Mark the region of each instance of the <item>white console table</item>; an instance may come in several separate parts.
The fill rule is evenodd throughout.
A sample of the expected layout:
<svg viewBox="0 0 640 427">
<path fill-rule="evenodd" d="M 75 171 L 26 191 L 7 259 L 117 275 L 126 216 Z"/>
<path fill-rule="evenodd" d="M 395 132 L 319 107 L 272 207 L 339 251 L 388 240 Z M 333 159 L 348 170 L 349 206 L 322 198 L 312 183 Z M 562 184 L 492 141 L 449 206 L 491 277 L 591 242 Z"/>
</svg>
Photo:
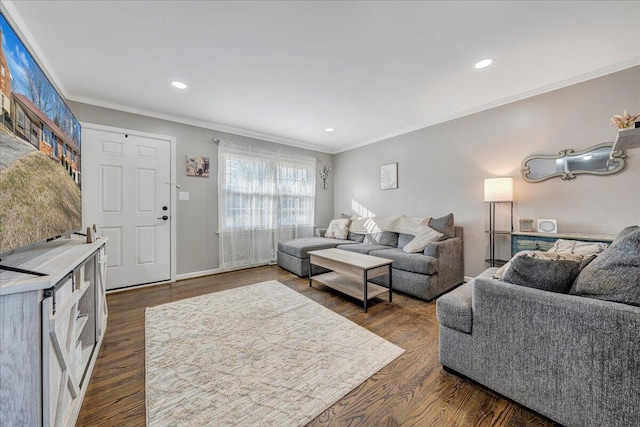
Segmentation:
<svg viewBox="0 0 640 427">
<path fill-rule="evenodd" d="M 42 277 L 0 270 L 0 426 L 67 426 L 75 424 L 103 338 L 108 315 L 105 295 L 106 266 L 105 237 L 87 245 L 83 237 L 56 240 L 4 258 L 0 264 L 45 273 Z"/>
</svg>

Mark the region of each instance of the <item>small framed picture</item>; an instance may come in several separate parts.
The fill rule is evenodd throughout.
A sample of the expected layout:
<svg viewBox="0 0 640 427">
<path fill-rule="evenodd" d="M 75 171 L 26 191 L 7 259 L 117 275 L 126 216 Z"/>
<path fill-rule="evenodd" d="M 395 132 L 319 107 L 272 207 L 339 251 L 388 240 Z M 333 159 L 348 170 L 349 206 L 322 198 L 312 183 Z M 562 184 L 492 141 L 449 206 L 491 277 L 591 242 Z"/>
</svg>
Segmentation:
<svg viewBox="0 0 640 427">
<path fill-rule="evenodd" d="M 193 156 L 187 155 L 186 168 L 186 176 L 205 177 L 209 177 L 209 173 L 210 161 L 209 157 L 197 156 Z"/>
<path fill-rule="evenodd" d="M 557 220 L 555 219 L 538 219 L 537 222 L 537 230 L 538 232 L 547 233 L 557 234 Z"/>
<path fill-rule="evenodd" d="M 520 232 L 532 232 L 534 231 L 533 227 L 533 223 L 534 223 L 533 219 L 521 219 L 519 220 L 520 228 Z"/>
<path fill-rule="evenodd" d="M 384 190 L 389 189 L 398 189 L 398 163 L 390 163 L 392 164 L 381 165 L 380 170 L 380 189 Z"/>
</svg>

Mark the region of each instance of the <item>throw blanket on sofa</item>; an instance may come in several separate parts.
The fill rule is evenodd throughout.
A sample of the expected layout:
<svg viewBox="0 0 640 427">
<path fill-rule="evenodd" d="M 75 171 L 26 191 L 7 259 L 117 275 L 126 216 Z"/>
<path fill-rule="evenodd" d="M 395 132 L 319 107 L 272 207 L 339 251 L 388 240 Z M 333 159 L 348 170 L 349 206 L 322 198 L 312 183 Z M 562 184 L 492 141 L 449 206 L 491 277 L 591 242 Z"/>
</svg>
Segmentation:
<svg viewBox="0 0 640 427">
<path fill-rule="evenodd" d="M 430 217 L 425 218 L 409 217 L 403 215 L 401 216 L 382 217 L 358 218 L 353 219 L 349 228 L 349 232 L 359 234 L 370 234 L 384 231 L 388 231 L 406 234 L 415 235 L 419 234 L 430 221 Z"/>
</svg>

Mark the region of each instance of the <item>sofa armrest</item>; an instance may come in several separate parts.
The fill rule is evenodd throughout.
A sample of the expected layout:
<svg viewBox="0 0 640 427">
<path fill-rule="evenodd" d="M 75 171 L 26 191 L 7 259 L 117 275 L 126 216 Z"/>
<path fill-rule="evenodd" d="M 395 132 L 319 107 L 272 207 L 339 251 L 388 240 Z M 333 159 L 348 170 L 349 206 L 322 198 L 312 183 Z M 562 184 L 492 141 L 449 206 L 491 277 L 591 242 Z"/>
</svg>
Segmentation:
<svg viewBox="0 0 640 427">
<path fill-rule="evenodd" d="M 325 234 L 327 230 L 327 228 L 316 228 L 314 231 L 314 236 L 317 237 L 324 237 Z"/>
<path fill-rule="evenodd" d="M 441 252 L 446 251 L 452 251 L 456 252 L 457 250 L 461 249 L 462 243 L 462 239 L 458 237 L 454 237 L 445 240 L 434 242 L 428 244 L 423 251 L 424 255 L 431 256 L 435 258 L 439 257 Z"/>
<path fill-rule="evenodd" d="M 444 286 L 438 294 L 450 289 L 453 285 L 461 284 L 464 280 L 464 270 L 463 243 L 461 237 L 455 237 L 440 241 L 431 243 L 425 247 L 423 254 L 433 257 L 438 260 L 438 282 Z"/>
<path fill-rule="evenodd" d="M 620 425 L 632 425 L 640 418 L 640 395 L 637 388 L 640 380 L 640 307 L 524 287 L 486 278 L 478 278 L 475 282 L 473 296 L 473 333 L 475 345 L 474 370 L 478 375 L 477 381 L 514 400 L 563 424 L 588 426 L 607 425 L 615 418 Z"/>
</svg>

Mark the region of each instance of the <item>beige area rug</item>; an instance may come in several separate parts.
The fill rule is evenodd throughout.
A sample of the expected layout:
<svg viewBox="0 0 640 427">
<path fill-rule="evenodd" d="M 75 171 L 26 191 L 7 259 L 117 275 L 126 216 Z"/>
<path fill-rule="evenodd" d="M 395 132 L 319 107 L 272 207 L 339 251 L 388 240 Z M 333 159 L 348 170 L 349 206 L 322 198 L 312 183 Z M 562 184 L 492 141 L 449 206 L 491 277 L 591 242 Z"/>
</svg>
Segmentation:
<svg viewBox="0 0 640 427">
<path fill-rule="evenodd" d="M 147 309 L 145 325 L 146 341 L 146 378 L 147 424 L 151 426 L 303 426 L 350 391 L 401 354 L 404 350 L 276 281 L 269 281 L 252 285 L 175 302 Z"/>
</svg>

